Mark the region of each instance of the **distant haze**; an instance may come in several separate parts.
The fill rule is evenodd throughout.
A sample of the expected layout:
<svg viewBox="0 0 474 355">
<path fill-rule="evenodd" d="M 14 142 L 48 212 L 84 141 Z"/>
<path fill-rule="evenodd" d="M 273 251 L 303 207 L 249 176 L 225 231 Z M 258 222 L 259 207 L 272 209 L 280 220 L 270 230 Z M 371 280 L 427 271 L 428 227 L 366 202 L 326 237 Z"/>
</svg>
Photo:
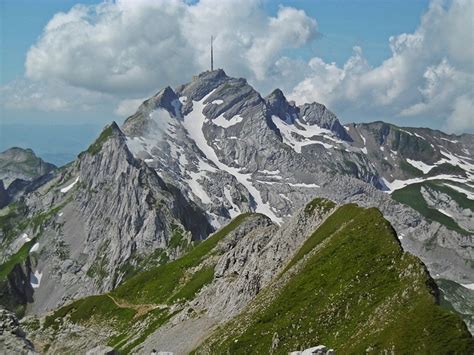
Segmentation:
<svg viewBox="0 0 474 355">
<path fill-rule="evenodd" d="M 86 149 L 94 140 L 98 135 L 102 129 L 102 125 L 87 124 L 75 125 L 40 125 L 6 124 L 1 126 L 0 137 L 0 152 L 12 147 L 31 148 L 35 153 L 46 161 L 61 166 L 75 159 L 78 153 Z"/>
</svg>

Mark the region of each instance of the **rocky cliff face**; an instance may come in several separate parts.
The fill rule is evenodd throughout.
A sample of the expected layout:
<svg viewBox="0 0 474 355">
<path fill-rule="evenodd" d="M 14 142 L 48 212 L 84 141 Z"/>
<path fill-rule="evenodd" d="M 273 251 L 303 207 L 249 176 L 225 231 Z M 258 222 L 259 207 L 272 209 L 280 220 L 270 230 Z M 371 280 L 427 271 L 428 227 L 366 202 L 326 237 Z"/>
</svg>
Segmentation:
<svg viewBox="0 0 474 355">
<path fill-rule="evenodd" d="M 134 158 L 125 144 L 125 137 L 116 125 L 112 124 L 104 130 L 99 138 L 70 165 L 61 169 L 55 177 L 28 195 L 11 210 L 23 206 L 24 221 L 17 231 L 4 240 L 3 253 L 14 254 L 24 245 L 25 241 L 33 239 L 36 244 L 28 246 L 37 256 L 36 269 L 31 271 L 40 276 L 28 312 L 36 313 L 55 308 L 69 299 L 110 290 L 136 269 L 146 268 L 150 264 L 164 262 L 177 256 L 195 241 L 205 238 L 212 230 L 203 213 L 195 204 L 189 202 L 175 187 L 167 185 L 158 175 L 143 162 Z"/>
<path fill-rule="evenodd" d="M 16 264 L 12 266 L 12 268 L 6 276 L 2 275 L 2 279 L 0 279 L 0 299 L 2 306 L 14 311 L 20 316 L 24 315 L 28 303 L 32 303 L 34 291 L 33 287 L 36 280 L 33 280 L 35 277 L 32 271 L 31 259 L 27 257 L 24 261 L 20 261 Z"/>
<path fill-rule="evenodd" d="M 22 329 L 17 318 L 14 313 L 10 312 L 7 310 L 0 308 L 0 349 L 2 353 L 16 355 L 31 355 L 38 354 L 35 350 L 33 344 L 26 338 L 25 333 Z"/>
<path fill-rule="evenodd" d="M 8 194 L 7 190 L 5 190 L 4 184 L 2 180 L 0 180 L 0 208 L 2 208 L 7 205 L 10 201 L 10 197 Z"/>
</svg>

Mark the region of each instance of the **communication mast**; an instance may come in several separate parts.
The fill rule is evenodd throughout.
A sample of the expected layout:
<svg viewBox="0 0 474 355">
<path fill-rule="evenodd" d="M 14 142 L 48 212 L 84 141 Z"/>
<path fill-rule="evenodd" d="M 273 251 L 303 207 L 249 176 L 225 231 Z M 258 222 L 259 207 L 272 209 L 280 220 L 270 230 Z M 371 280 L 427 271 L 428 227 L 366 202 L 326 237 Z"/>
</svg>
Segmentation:
<svg viewBox="0 0 474 355">
<path fill-rule="evenodd" d="M 213 41 L 214 39 L 212 35 L 211 38 L 211 58 L 210 56 L 211 62 L 211 71 L 213 71 Z"/>
</svg>

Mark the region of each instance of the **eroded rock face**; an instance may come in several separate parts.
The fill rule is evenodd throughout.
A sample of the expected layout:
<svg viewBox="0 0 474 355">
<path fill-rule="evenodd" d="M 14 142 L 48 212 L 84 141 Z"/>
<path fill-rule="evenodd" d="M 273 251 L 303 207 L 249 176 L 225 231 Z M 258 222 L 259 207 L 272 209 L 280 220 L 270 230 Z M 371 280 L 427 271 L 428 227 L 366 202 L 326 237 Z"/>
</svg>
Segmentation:
<svg viewBox="0 0 474 355">
<path fill-rule="evenodd" d="M 10 201 L 10 197 L 5 189 L 4 185 L 3 180 L 0 179 L 0 208 L 2 208 L 7 205 Z"/>
<path fill-rule="evenodd" d="M 25 355 L 31 355 L 38 354 L 35 350 L 33 344 L 28 340 L 24 331 L 23 331 L 15 314 L 0 307 L 0 353 L 4 354 Z"/>
</svg>

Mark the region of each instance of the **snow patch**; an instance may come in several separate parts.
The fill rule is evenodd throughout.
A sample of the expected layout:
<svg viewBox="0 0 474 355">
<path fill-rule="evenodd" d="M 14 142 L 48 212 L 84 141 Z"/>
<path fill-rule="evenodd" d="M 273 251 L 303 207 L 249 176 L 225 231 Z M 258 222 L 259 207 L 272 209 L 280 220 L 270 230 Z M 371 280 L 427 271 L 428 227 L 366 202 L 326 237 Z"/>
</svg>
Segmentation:
<svg viewBox="0 0 474 355">
<path fill-rule="evenodd" d="M 223 103 L 224 103 L 224 101 L 220 99 L 217 99 L 211 102 L 213 103 L 211 104 L 220 105 Z"/>
<path fill-rule="evenodd" d="M 450 153 L 446 151 L 441 151 L 441 154 L 445 157 L 434 164 L 439 165 L 443 163 L 448 163 L 455 166 L 458 166 L 467 172 L 474 174 L 474 164 L 467 162 L 459 157 Z"/>
<path fill-rule="evenodd" d="M 448 142 L 454 143 L 458 143 L 460 141 L 456 140 L 452 140 L 445 138 L 441 137 L 441 140 L 444 140 Z"/>
<path fill-rule="evenodd" d="M 30 283 L 32 287 L 33 288 L 35 289 L 40 287 L 40 285 L 42 277 L 43 274 L 37 270 L 35 272 L 30 274 Z"/>
<path fill-rule="evenodd" d="M 203 188 L 199 181 L 200 180 L 205 177 L 205 172 L 197 172 L 199 173 L 192 172 L 188 172 L 191 177 L 191 178 L 186 180 L 192 191 L 201 201 L 201 202 L 205 204 L 209 204 L 213 202 L 212 201 L 207 193 Z"/>
<path fill-rule="evenodd" d="M 188 161 L 184 153 L 180 153 L 179 158 L 179 163 L 182 168 L 185 168 L 188 163 Z"/>
<path fill-rule="evenodd" d="M 230 217 L 233 218 L 237 216 L 241 213 L 239 207 L 234 203 L 231 195 L 230 190 L 228 186 L 225 186 L 224 189 L 224 194 L 227 200 L 228 200 L 232 207 L 229 211 Z"/>
<path fill-rule="evenodd" d="M 468 289 L 473 290 L 474 290 L 474 283 L 470 283 L 472 284 L 461 284 L 462 286 Z"/>
<path fill-rule="evenodd" d="M 310 139 L 315 136 L 321 136 L 337 142 L 340 142 L 331 137 L 332 132 L 315 125 L 308 125 L 300 121 L 296 121 L 296 123 L 305 129 L 299 129 L 292 123 L 281 119 L 277 116 L 273 115 L 272 120 L 279 130 L 283 138 L 284 143 L 290 146 L 298 153 L 300 153 L 303 146 L 315 144 L 323 145 L 327 149 L 331 149 L 335 146 L 323 142 Z M 298 140 L 294 135 L 304 138 L 302 140 Z"/>
<path fill-rule="evenodd" d="M 360 148 L 360 149 L 366 156 L 368 153 L 366 146 L 366 138 L 362 135 L 363 134 L 359 132 L 359 134 L 363 142 L 364 147 Z"/>
<path fill-rule="evenodd" d="M 411 165 L 420 170 L 425 174 L 427 174 L 431 169 L 435 167 L 435 165 L 429 165 L 421 161 L 412 160 L 410 159 L 406 159 L 407 162 Z"/>
<path fill-rule="evenodd" d="M 278 170 L 271 171 L 267 170 L 261 170 L 257 172 L 268 175 L 278 175 L 280 174 L 280 170 L 276 169 Z"/>
<path fill-rule="evenodd" d="M 207 179 L 207 173 L 208 171 L 212 172 L 216 170 L 209 164 L 199 159 L 198 172 L 187 171 L 191 178 L 186 180 L 193 193 L 200 199 L 202 203 L 207 204 L 213 203 L 211 199 L 199 181 L 203 179 Z"/>
<path fill-rule="evenodd" d="M 39 244 L 38 242 L 34 244 L 29 251 L 30 253 L 35 252 L 39 249 Z"/>
<path fill-rule="evenodd" d="M 211 122 L 216 125 L 221 127 L 226 128 L 236 125 L 236 124 L 241 122 L 244 119 L 239 115 L 237 115 L 228 120 L 222 115 L 220 115 Z"/>
<path fill-rule="evenodd" d="M 399 129 L 400 131 L 405 133 L 409 135 L 413 135 L 412 136 L 414 135 L 410 132 L 402 129 Z"/>
<path fill-rule="evenodd" d="M 442 209 L 438 209 L 438 211 L 447 216 L 452 218 L 453 216 L 444 210 Z"/>
<path fill-rule="evenodd" d="M 279 196 L 284 199 L 290 202 L 291 203 L 293 202 L 284 194 L 280 193 L 279 192 Z"/>
<path fill-rule="evenodd" d="M 286 183 L 289 185 L 294 187 L 298 187 L 313 188 L 320 188 L 320 186 L 316 184 L 312 184 L 298 183 Z"/>
<path fill-rule="evenodd" d="M 79 181 L 79 175 L 71 184 L 61 189 L 60 190 L 61 193 L 65 193 L 72 189 L 77 182 Z"/>
<path fill-rule="evenodd" d="M 404 180 L 395 180 L 391 182 L 382 177 L 379 181 L 386 186 L 387 190 L 384 192 L 391 193 L 396 190 L 400 189 L 409 185 L 425 181 L 434 180 L 447 180 L 456 182 L 465 183 L 465 179 L 460 178 L 456 176 L 450 175 L 439 175 L 425 178 L 416 178 Z"/>
</svg>

